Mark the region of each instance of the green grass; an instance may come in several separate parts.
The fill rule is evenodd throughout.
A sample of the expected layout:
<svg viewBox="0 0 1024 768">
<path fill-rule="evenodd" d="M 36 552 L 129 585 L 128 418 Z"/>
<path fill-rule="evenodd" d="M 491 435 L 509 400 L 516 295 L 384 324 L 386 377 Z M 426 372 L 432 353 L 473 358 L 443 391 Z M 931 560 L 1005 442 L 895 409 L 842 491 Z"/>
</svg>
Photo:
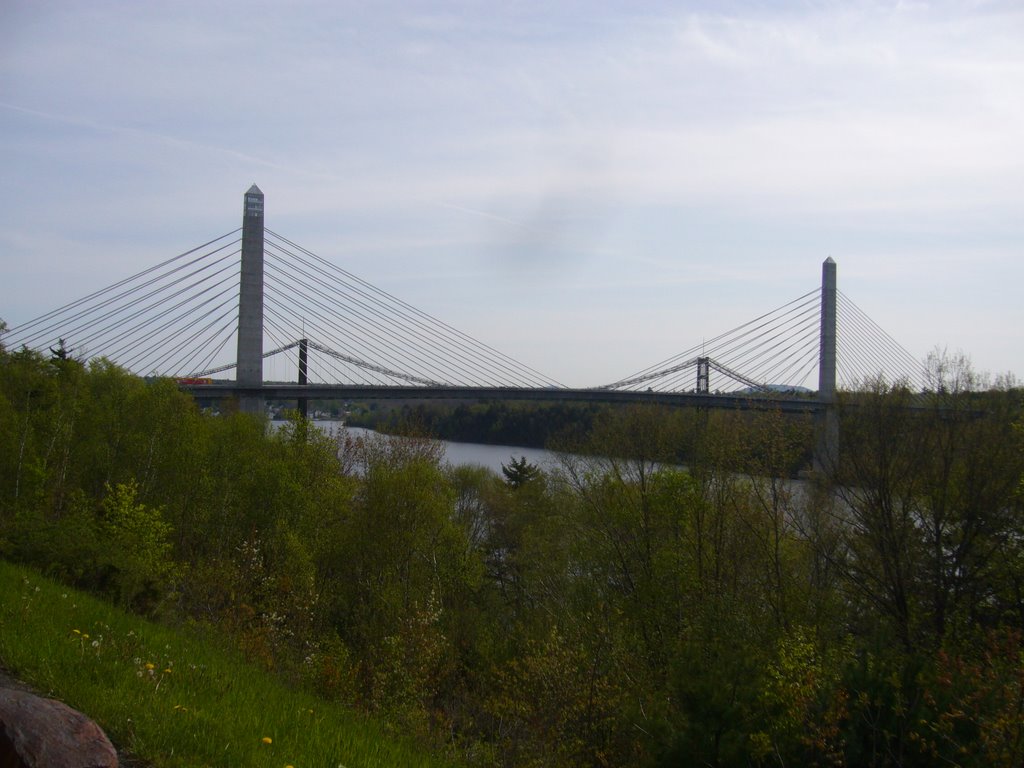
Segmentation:
<svg viewBox="0 0 1024 768">
<path fill-rule="evenodd" d="M 48 580 L 31 570 L 0 561 L 0 664 L 45 695 L 60 699 L 97 721 L 115 742 L 154 766 L 292 766 L 296 768 L 378 766 L 440 766 L 448 764 L 384 733 L 381 726 L 345 708 L 294 690 L 213 643 L 131 616 L 101 601 Z"/>
</svg>

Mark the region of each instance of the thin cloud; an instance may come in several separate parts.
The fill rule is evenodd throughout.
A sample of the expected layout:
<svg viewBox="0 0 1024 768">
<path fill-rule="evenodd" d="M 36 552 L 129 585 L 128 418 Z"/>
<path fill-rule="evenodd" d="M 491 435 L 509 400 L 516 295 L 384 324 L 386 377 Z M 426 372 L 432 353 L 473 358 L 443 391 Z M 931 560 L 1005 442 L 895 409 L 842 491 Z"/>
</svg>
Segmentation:
<svg viewBox="0 0 1024 768">
<path fill-rule="evenodd" d="M 507 225 L 519 231 L 538 236 L 544 236 L 542 232 L 530 227 L 523 223 L 506 217 L 480 210 L 450 203 L 440 201 L 435 204 L 440 207 Z"/>
<path fill-rule="evenodd" d="M 42 111 L 0 101 L 1 108 L 49 121 L 106 133 L 143 139 L 209 153 L 215 153 L 238 160 L 251 165 L 278 170 L 295 170 L 277 163 L 223 147 L 205 144 L 155 131 L 105 123 L 85 118 Z"/>
</svg>

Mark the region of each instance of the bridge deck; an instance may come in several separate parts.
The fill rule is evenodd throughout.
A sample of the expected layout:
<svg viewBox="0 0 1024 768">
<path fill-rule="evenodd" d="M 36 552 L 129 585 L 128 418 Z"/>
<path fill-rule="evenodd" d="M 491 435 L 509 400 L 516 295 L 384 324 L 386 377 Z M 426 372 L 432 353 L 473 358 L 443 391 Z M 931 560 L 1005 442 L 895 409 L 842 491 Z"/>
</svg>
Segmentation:
<svg viewBox="0 0 1024 768">
<path fill-rule="evenodd" d="M 262 387 L 240 387 L 233 383 L 184 384 L 180 387 L 198 398 L 217 399 L 246 396 L 280 400 L 375 400 L 390 399 L 507 400 L 563 402 L 628 403 L 645 403 L 669 405 L 680 407 L 703 407 L 737 410 L 775 410 L 792 413 L 815 413 L 825 406 L 813 396 L 791 396 L 756 394 L 721 394 L 682 392 L 626 391 L 599 389 L 486 387 L 447 387 L 350 385 L 265 383 Z"/>
</svg>

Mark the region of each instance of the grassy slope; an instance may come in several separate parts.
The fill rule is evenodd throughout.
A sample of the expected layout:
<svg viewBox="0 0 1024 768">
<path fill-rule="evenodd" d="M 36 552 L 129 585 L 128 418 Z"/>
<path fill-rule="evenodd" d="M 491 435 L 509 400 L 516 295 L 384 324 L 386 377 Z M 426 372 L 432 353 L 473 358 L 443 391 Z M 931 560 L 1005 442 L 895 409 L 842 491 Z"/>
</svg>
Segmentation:
<svg viewBox="0 0 1024 768">
<path fill-rule="evenodd" d="M 45 579 L 33 571 L 0 561 L 0 663 L 38 690 L 62 700 L 96 720 L 118 744 L 157 766 L 292 766 L 296 768 L 376 766 L 439 766 L 445 764 L 385 735 L 377 725 L 344 708 L 286 688 L 274 678 L 203 640 L 130 616 L 105 603 Z"/>
</svg>

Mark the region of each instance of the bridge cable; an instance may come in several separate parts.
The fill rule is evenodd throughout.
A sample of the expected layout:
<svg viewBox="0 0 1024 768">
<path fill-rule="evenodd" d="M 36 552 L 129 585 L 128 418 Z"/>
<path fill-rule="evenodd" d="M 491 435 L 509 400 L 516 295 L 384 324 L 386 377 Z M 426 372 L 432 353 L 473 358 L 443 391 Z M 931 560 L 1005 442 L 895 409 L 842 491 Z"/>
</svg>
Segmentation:
<svg viewBox="0 0 1024 768">
<path fill-rule="evenodd" d="M 161 275 L 146 282 L 108 298 L 96 305 L 90 306 L 69 317 L 60 317 L 67 312 L 81 307 L 91 300 L 99 298 L 132 282 L 148 276 L 156 271 L 194 253 L 204 246 L 200 246 L 118 282 L 113 285 L 99 290 L 10 330 L 9 337 L 15 344 L 27 346 L 55 328 L 61 323 L 72 322 L 93 313 L 141 288 L 146 287 L 165 277 Z M 170 271 L 167 275 L 172 274 L 208 258 L 211 254 L 205 254 Z M 29 330 L 49 320 L 57 320 L 27 336 L 23 335 Z M 235 233 L 233 231 L 204 245 L 209 245 Z M 216 249 L 213 253 L 231 245 L 229 244 Z"/>
<path fill-rule="evenodd" d="M 172 337 L 178 340 L 177 344 L 169 347 L 162 357 L 158 357 L 148 366 L 167 375 L 177 376 L 187 372 L 191 369 L 195 359 L 220 336 L 220 325 L 235 312 L 237 305 L 234 295 L 230 295 L 225 300 L 202 315 L 196 317 L 188 324 L 171 327 L 170 333 L 154 345 L 154 352 L 170 342 Z M 187 336 L 182 336 L 187 330 L 205 320 L 205 324 Z M 193 344 L 200 338 L 205 339 L 199 345 Z M 141 359 L 152 359 L 152 353 Z"/>
<path fill-rule="evenodd" d="M 783 305 L 730 330 L 729 330 L 662 361 L 654 364 L 637 372 L 626 378 L 631 379 L 651 372 L 684 358 L 705 355 L 699 354 L 705 351 L 708 345 L 713 345 L 718 342 L 729 337 L 737 332 L 755 324 L 798 302 L 802 302 L 819 291 L 817 289 L 792 300 Z M 615 382 L 607 387 L 616 387 L 618 382 Z"/>
<path fill-rule="evenodd" d="M 499 363 L 507 370 L 518 370 L 529 380 L 562 386 L 548 377 L 470 336 L 458 330 L 423 311 L 374 286 L 351 273 L 336 266 L 276 233 L 270 232 L 271 236 L 302 252 L 325 268 L 331 270 L 385 298 L 411 315 L 421 319 L 420 322 L 428 321 L 436 328 L 436 332 L 445 334 L 457 340 L 455 343 L 469 346 L 492 358 L 495 363 Z"/>
<path fill-rule="evenodd" d="M 387 326 L 376 323 L 362 313 L 354 310 L 338 302 L 336 306 L 341 309 L 368 323 L 380 333 L 401 342 L 406 340 L 396 334 Z M 335 306 L 329 306 L 319 302 L 314 303 L 330 312 L 350 325 L 352 321 L 343 319 Z M 399 345 L 386 341 L 384 342 L 398 354 L 405 356 L 410 355 Z M 342 330 L 353 342 L 359 342 L 359 339 Z M 317 294 L 328 298 L 322 291 L 316 291 Z M 309 297 L 307 296 L 304 304 L 308 305 Z M 372 346 L 377 346 L 370 342 L 362 341 Z M 446 367 L 442 358 L 441 367 Z M 378 346 L 378 351 L 384 352 Z M 430 339 L 424 339 L 429 343 Z M 374 311 L 371 307 L 369 311 Z"/>
<path fill-rule="evenodd" d="M 355 315 L 374 326 L 378 331 L 400 342 L 404 342 L 408 340 L 396 333 L 393 328 L 376 323 L 364 314 L 344 305 L 339 302 L 338 306 L 343 310 Z M 413 330 L 413 335 L 435 348 L 445 351 L 445 347 L 440 346 L 436 338 L 432 340 Z M 379 311 L 368 306 L 363 302 L 356 302 L 361 306 L 365 307 L 368 311 L 380 317 L 384 316 Z M 402 347 L 389 344 L 398 354 L 409 355 L 409 353 L 402 350 Z M 451 369 L 453 363 L 445 364 L 446 358 L 440 358 L 441 367 Z M 471 358 L 468 363 L 482 369 L 487 370 L 478 363 L 474 363 Z M 466 369 L 456 364 L 456 370 L 461 369 L 463 373 L 469 373 Z M 493 368 L 490 375 L 494 375 Z M 319 291 L 320 295 L 325 295 Z M 308 277 L 308 273 L 304 273 Z"/>
<path fill-rule="evenodd" d="M 94 321 L 81 327 L 80 332 L 85 333 L 78 341 L 79 344 L 89 345 L 117 328 L 121 329 L 120 333 L 106 343 L 115 344 L 123 338 L 131 335 L 137 331 L 137 327 L 126 324 L 151 312 L 164 303 L 186 294 L 186 298 L 173 307 L 169 311 L 188 305 L 195 298 L 226 283 L 232 275 L 208 286 L 197 294 L 189 294 L 190 291 L 217 275 L 228 271 L 233 265 L 229 265 L 203 279 L 183 287 L 169 295 L 165 296 L 155 303 L 146 305 L 125 317 L 119 317 L 120 314 L 159 294 L 169 288 L 195 276 L 199 271 L 188 274 L 166 286 L 141 296 Z M 96 328 L 99 323 L 106 320 L 111 320 L 105 327 Z M 158 320 L 166 313 L 162 312 L 150 321 Z"/>
<path fill-rule="evenodd" d="M 296 320 L 300 319 L 297 311 L 289 306 L 284 308 L 291 313 L 292 313 Z M 354 341 L 359 340 L 346 330 L 342 330 L 341 333 Z M 309 323 L 309 317 L 308 313 L 304 313 L 300 318 L 305 322 Z M 315 331 L 319 329 L 318 325 L 313 324 L 309 326 Z M 317 320 L 325 320 L 322 316 L 317 315 Z M 308 330 L 304 333 L 307 337 L 311 335 Z M 309 302 L 307 298 L 306 307 L 308 308 Z M 330 335 L 328 332 L 326 335 Z M 314 303 L 319 304 L 319 302 Z"/>
<path fill-rule="evenodd" d="M 186 313 L 173 316 L 161 324 L 151 328 L 146 334 L 132 338 L 110 355 L 116 356 L 133 346 L 140 350 L 123 364 L 129 369 L 151 358 L 173 340 L 177 340 L 178 344 L 157 361 L 165 361 L 177 353 L 188 339 L 181 339 L 180 334 L 235 301 L 230 287 L 199 305 L 204 306 L 228 295 L 221 303 L 201 315 L 196 316 L 188 323 L 182 327 L 180 323 L 194 312 L 197 307 L 190 305 Z M 148 348 L 142 346 L 160 334 L 165 334 Z M 161 314 L 153 322 L 161 321 L 165 315 Z M 224 314 L 210 322 L 215 322 L 223 317 Z"/>
<path fill-rule="evenodd" d="M 310 303 L 334 315 L 346 325 L 352 325 L 352 319 L 343 317 L 339 311 L 347 312 L 352 316 L 368 323 L 386 336 L 401 341 L 389 328 L 375 323 L 361 313 L 338 302 L 336 305 L 328 305 L 311 298 L 308 294 L 304 297 L 303 306 L 308 309 Z M 339 331 L 355 343 L 360 343 L 376 348 L 379 352 L 384 353 L 374 342 L 372 337 L 368 340 L 355 337 L 342 327 Z M 406 354 L 401 347 L 384 338 L 376 341 L 385 343 L 401 356 Z M 313 289 L 313 293 L 327 299 L 331 298 L 318 289 Z M 319 319 L 323 319 L 323 315 L 318 315 Z M 287 276 L 292 279 L 291 275 Z"/>
</svg>

